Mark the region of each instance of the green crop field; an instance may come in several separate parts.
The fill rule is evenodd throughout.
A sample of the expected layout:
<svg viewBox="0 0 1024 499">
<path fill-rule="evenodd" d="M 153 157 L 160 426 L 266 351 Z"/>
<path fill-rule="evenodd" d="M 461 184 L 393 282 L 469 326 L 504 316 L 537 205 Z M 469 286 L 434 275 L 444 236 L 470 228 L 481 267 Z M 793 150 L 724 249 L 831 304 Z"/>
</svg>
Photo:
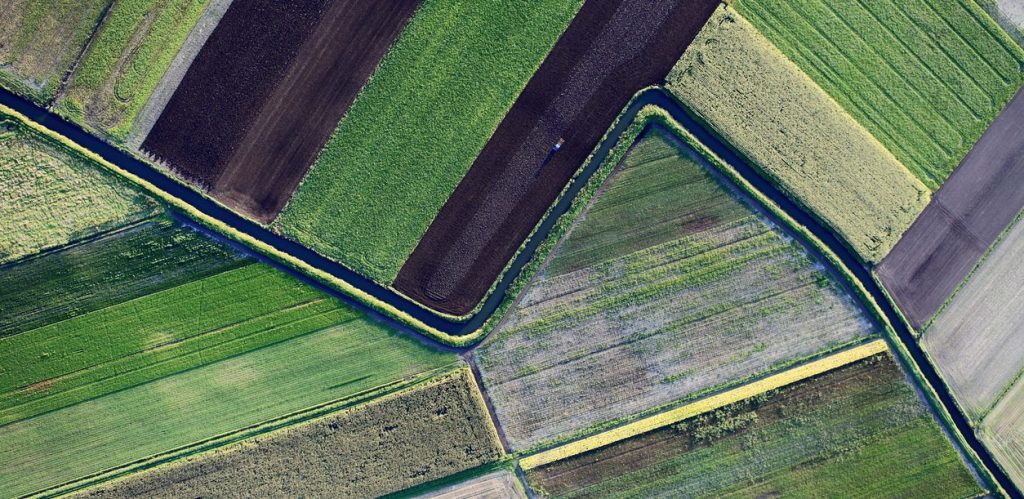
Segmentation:
<svg viewBox="0 0 1024 499">
<path fill-rule="evenodd" d="M 958 164 L 1024 81 L 1024 51 L 1001 29 L 974 0 L 896 0 L 831 2 L 824 0 L 736 0 L 735 7 L 740 12 L 893 153 L 905 165 L 932 190 L 938 187 Z"/>
<path fill-rule="evenodd" d="M 556 40 L 581 4 L 582 0 L 537 0 L 531 1 L 479 0 L 426 0 L 349 111 L 276 224 L 287 235 L 381 283 L 390 283 Z"/>
<path fill-rule="evenodd" d="M 337 312 L 350 314 L 347 322 L 213 363 L 0 427 L 3 437 L 0 441 L 0 489 L 7 495 L 17 496 L 74 479 L 321 404 L 340 399 L 451 364 L 457 360 L 454 354 L 437 352 L 353 312 L 345 310 Z"/>
<path fill-rule="evenodd" d="M 122 179 L 97 167 L 94 163 L 66 150 L 63 146 L 48 140 L 0 114 L 0 265 L 14 260 L 150 216 L 155 212 L 156 206 Z"/>
<path fill-rule="evenodd" d="M 441 378 L 350 410 L 272 434 L 258 440 L 199 457 L 93 491 L 93 497 L 218 497 L 235 496 L 240 489 L 248 496 L 265 497 L 303 496 L 322 497 L 377 497 L 499 459 L 501 449 L 481 398 L 467 368 Z"/>
<path fill-rule="evenodd" d="M 55 107 L 64 114 L 120 141 L 125 141 L 133 123 L 208 4 L 208 0 L 118 0 L 111 8 L 110 12 L 75 71 L 64 94 Z"/>
<path fill-rule="evenodd" d="M 519 450 L 713 389 L 731 385 L 831 349 L 864 339 L 875 329 L 847 295 L 797 243 L 788 240 L 722 187 L 690 150 L 656 127 L 635 145 L 491 336 L 475 353 L 485 386 L 511 445 Z"/>
<path fill-rule="evenodd" d="M 244 256 L 212 242 L 194 231 L 183 227 L 164 216 L 152 221 L 107 234 L 98 239 L 3 267 L 0 271 L 0 337 L 19 333 L 172 287 L 245 264 L 247 260 Z"/>
<path fill-rule="evenodd" d="M 534 489 L 556 497 L 780 497 L 971 497 L 983 492 L 903 375 L 888 356 L 880 356 L 823 375 L 695 418 L 528 472 L 528 478 Z"/>
<path fill-rule="evenodd" d="M 69 319 L 0 339 L 0 424 L 11 422 L 175 373 L 358 318 L 360 314 L 314 288 L 264 264 L 251 264 Z"/>
<path fill-rule="evenodd" d="M 62 79 L 70 69 L 99 23 L 111 0 L 6 0 L 3 5 L 3 11 L 0 17 L 0 85 L 42 104 L 46 104 L 55 97 Z"/>
<path fill-rule="evenodd" d="M 792 197 L 801 202 L 836 231 L 865 261 L 876 262 L 883 258 L 930 200 L 927 187 L 910 174 L 886 149 L 745 20 L 727 7 L 722 7 L 711 18 L 669 76 L 668 87 L 732 146 L 749 159 Z"/>
</svg>

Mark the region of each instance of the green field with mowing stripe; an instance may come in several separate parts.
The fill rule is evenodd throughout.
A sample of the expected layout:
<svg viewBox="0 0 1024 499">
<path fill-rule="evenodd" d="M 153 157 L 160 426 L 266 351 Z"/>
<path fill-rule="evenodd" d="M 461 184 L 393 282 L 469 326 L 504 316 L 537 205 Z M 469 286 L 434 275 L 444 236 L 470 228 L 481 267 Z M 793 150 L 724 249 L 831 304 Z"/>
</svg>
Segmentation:
<svg viewBox="0 0 1024 499">
<path fill-rule="evenodd" d="M 825 0 L 737 0 L 734 7 L 864 126 L 924 183 L 934 190 L 940 186 L 1024 81 L 1024 51 L 972 0 L 860 0 L 833 2 Z"/>
</svg>

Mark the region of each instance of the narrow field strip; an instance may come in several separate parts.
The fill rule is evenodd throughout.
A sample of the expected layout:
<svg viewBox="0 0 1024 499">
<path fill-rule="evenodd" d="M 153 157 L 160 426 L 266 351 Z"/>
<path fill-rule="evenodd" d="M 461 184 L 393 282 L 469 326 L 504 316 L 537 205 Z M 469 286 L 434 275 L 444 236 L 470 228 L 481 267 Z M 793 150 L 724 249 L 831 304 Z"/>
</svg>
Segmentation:
<svg viewBox="0 0 1024 499">
<path fill-rule="evenodd" d="M 826 372 L 888 350 L 885 340 L 878 339 L 870 342 L 770 376 L 735 389 L 730 390 L 672 410 L 633 422 L 623 426 L 520 459 L 520 466 L 526 470 L 534 468 L 606 446 L 692 417 Z"/>
</svg>

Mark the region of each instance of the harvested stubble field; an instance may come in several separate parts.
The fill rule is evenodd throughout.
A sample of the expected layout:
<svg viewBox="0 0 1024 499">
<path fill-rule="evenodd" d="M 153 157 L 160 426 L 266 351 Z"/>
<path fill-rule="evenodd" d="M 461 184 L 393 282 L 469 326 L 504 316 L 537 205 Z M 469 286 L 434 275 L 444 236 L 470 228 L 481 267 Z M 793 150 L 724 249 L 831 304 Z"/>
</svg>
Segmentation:
<svg viewBox="0 0 1024 499">
<path fill-rule="evenodd" d="M 40 104 L 46 104 L 55 97 L 62 80 L 71 68 L 113 0 L 8 0 L 3 3 L 3 14 L 0 18 L 0 85 Z"/>
<path fill-rule="evenodd" d="M 197 178 L 209 187 L 215 197 L 265 223 L 275 219 L 356 97 L 419 4 L 419 0 L 378 2 L 371 0 L 326 0 L 304 3 L 304 8 L 286 7 L 290 11 L 306 11 L 296 22 L 294 12 L 279 13 L 273 2 L 250 2 L 231 6 L 182 81 L 143 146 L 190 178 Z M 253 22 L 281 35 L 284 41 L 266 36 L 253 36 Z M 228 113 L 203 116 L 211 108 Z M 264 56 L 273 61 L 268 69 Z M 211 134 L 197 141 L 196 135 Z"/>
<path fill-rule="evenodd" d="M 1024 487 L 1024 383 L 1016 380 L 982 422 L 979 432 L 983 440 L 1007 473 L 1018 487 Z"/>
<path fill-rule="evenodd" d="M 838 497 L 970 497 L 982 491 L 898 367 L 886 354 L 835 370 L 818 377 L 590 452 L 529 471 L 527 475 L 533 489 L 555 497 L 737 497 L 818 496 L 824 493 Z"/>
<path fill-rule="evenodd" d="M 456 362 L 456 356 L 431 349 L 349 310 L 350 317 L 346 322 L 216 362 L 0 427 L 5 438 L 0 439 L 0 489 L 11 496 L 18 496 L 233 431 L 325 403 L 350 398 L 373 389 L 412 378 Z"/>
<path fill-rule="evenodd" d="M 280 271 L 263 264 L 250 264 L 71 318 L 0 339 L 0 425 L 26 418 L 316 331 L 357 319 L 362 316 L 338 301 Z"/>
<path fill-rule="evenodd" d="M 429 493 L 419 496 L 419 499 L 526 499 L 525 491 L 518 478 L 510 471 L 504 470 L 469 480 Z"/>
<path fill-rule="evenodd" d="M 393 285 L 401 292 L 437 310 L 458 315 L 469 313 L 480 301 L 571 178 L 578 171 L 631 97 L 643 87 L 660 84 L 718 4 L 715 0 L 686 1 L 674 0 L 588 0 L 545 60 L 432 223 L 400 271 Z M 555 154 L 552 147 L 561 140 L 565 141 Z"/>
<path fill-rule="evenodd" d="M 491 337 L 475 354 L 486 386 L 510 443 L 517 448 L 524 448 L 754 376 L 870 335 L 873 326 L 797 243 L 788 241 L 721 186 L 687 149 L 655 128 L 634 147 Z"/>
<path fill-rule="evenodd" d="M 940 186 L 1024 81 L 1024 51 L 972 0 L 867 0 L 834 2 L 826 0 L 736 0 L 735 7 L 740 12 L 883 144 L 926 185 L 934 190 Z"/>
<path fill-rule="evenodd" d="M 913 326 L 919 328 L 928 322 L 1024 206 L 1024 132 L 1024 90 L 1022 88 L 996 119 L 956 170 L 934 196 L 932 201 L 877 269 L 877 274 Z"/>
<path fill-rule="evenodd" d="M 58 111 L 75 120 L 120 142 L 126 140 L 136 118 L 208 4 L 210 0 L 119 0 L 114 2 L 55 105 Z"/>
<path fill-rule="evenodd" d="M 431 223 L 580 6 L 583 0 L 425 0 L 332 136 L 275 225 L 285 234 L 383 284 L 390 284 Z"/>
<path fill-rule="evenodd" d="M 928 188 L 915 178 L 873 137 L 751 25 L 730 8 L 723 6 L 708 23 L 668 77 L 668 87 L 684 101 L 691 110 L 793 198 L 806 206 L 834 230 L 866 261 L 877 262 L 885 256 L 928 203 Z"/>
<path fill-rule="evenodd" d="M 1008 233 L 938 316 L 921 341 L 959 401 L 976 420 L 980 420 L 1019 377 L 1024 368 L 1024 267 L 1024 223 L 1018 222 Z"/>
<path fill-rule="evenodd" d="M 305 496 L 336 497 L 376 497 L 497 460 L 502 452 L 480 395 L 468 370 L 462 369 L 441 378 L 357 408 L 274 433 L 207 455 L 202 455 L 82 494 L 88 497 L 255 497 Z"/>
<path fill-rule="evenodd" d="M 85 159 L 0 114 L 0 264 L 5 263 L 148 217 L 156 211 L 156 205 L 132 188 L 129 183 Z"/>
<path fill-rule="evenodd" d="M 15 334 L 137 298 L 243 265 L 248 260 L 242 255 L 210 241 L 193 230 L 184 228 L 168 218 L 161 218 L 107 234 L 102 237 L 0 268 L 0 337 Z"/>
</svg>

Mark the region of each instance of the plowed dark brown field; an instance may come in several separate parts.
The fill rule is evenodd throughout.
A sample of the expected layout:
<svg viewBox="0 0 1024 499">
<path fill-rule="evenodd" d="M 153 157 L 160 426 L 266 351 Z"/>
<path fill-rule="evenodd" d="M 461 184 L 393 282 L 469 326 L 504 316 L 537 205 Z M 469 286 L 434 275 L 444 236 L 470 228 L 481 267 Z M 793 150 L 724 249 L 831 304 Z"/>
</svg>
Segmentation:
<svg viewBox="0 0 1024 499">
<path fill-rule="evenodd" d="M 236 0 L 196 59 L 143 145 L 143 149 L 168 163 L 175 170 L 209 189 L 215 198 L 263 222 L 269 222 L 281 210 L 338 123 L 418 5 L 419 0 L 376 2 L 369 0 L 310 0 L 297 8 L 287 3 L 259 0 Z"/>
<path fill-rule="evenodd" d="M 477 304 L 574 173 L 580 167 L 634 93 L 647 86 L 661 82 L 720 2 L 713 0 L 588 0 L 535 74 L 404 265 L 393 285 L 400 291 L 434 309 L 453 314 L 465 314 Z M 560 140 L 564 141 L 557 152 L 552 149 Z"/>
<path fill-rule="evenodd" d="M 1024 206 L 1024 125 L 1024 90 L 1020 90 L 1009 103 L 936 194 L 929 205 L 878 267 L 877 274 L 915 329 L 927 323 L 973 268 L 980 258 Z"/>
</svg>

